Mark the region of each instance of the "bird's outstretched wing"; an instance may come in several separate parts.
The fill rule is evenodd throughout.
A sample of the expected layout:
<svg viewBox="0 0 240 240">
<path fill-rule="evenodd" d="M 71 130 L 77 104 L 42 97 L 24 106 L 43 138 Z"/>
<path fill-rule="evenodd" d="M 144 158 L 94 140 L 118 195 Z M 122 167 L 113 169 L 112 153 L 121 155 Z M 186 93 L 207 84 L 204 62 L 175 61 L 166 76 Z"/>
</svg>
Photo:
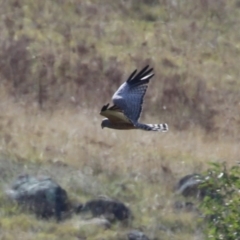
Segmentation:
<svg viewBox="0 0 240 240">
<path fill-rule="evenodd" d="M 154 68 L 149 68 L 149 66 L 145 66 L 138 74 L 136 69 L 129 77 L 125 83 L 123 83 L 115 93 L 112 98 L 114 105 L 116 105 L 133 124 L 137 123 L 141 113 L 143 100 L 148 86 L 149 80 L 154 76 L 153 69 Z"/>
</svg>

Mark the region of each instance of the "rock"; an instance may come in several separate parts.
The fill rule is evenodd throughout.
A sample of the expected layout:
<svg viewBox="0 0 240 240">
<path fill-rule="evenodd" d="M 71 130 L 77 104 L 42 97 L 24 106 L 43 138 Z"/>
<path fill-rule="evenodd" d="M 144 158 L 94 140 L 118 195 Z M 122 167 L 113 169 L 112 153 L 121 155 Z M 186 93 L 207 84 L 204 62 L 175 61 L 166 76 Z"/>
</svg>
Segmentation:
<svg viewBox="0 0 240 240">
<path fill-rule="evenodd" d="M 7 195 L 13 200 L 17 202 L 18 204 L 31 211 L 35 213 L 37 217 L 46 218 L 46 219 L 50 217 L 55 216 L 58 221 L 61 221 L 62 213 L 68 210 L 69 205 L 68 204 L 67 192 L 63 189 L 55 182 L 49 177 L 41 177 L 37 178 L 32 176 L 27 175 L 23 175 L 19 176 L 12 186 L 10 190 L 7 191 Z"/>
<path fill-rule="evenodd" d="M 128 240 L 149 240 L 149 238 L 142 232 L 138 230 L 132 230 L 127 234 Z"/>
<path fill-rule="evenodd" d="M 205 195 L 205 193 L 206 193 L 204 189 L 199 187 L 199 185 L 203 182 L 202 177 L 201 175 L 197 174 L 189 174 L 191 175 L 187 175 L 179 180 L 177 187 L 177 193 L 181 194 L 185 197 L 194 197 L 202 199 Z"/>
<path fill-rule="evenodd" d="M 90 211 L 93 216 L 96 217 L 103 216 L 108 219 L 113 221 L 116 220 L 123 221 L 132 218 L 132 214 L 130 210 L 124 203 L 109 198 L 103 197 L 105 198 L 100 198 L 91 200 L 82 205 L 80 205 L 77 211 L 78 212 L 83 213 L 89 211 Z"/>
</svg>

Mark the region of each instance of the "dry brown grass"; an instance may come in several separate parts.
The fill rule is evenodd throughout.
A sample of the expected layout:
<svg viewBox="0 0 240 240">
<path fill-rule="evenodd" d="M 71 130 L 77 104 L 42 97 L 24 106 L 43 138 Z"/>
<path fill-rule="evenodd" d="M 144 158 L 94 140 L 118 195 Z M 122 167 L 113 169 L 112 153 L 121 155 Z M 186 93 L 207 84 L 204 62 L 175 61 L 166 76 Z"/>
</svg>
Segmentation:
<svg viewBox="0 0 240 240">
<path fill-rule="evenodd" d="M 225 136 L 220 136 L 217 140 L 206 135 L 204 131 L 195 127 L 187 131 L 177 131 L 171 130 L 165 134 L 157 134 L 140 131 L 120 131 L 102 130 L 100 126 L 102 118 L 98 113 L 100 109 L 87 109 L 80 107 L 77 108 L 69 107 L 57 109 L 53 112 L 45 111 L 39 111 L 37 107 L 24 104 L 15 103 L 9 98 L 1 101 L 0 105 L 1 109 L 1 147 L 2 153 L 10 155 L 14 159 L 30 160 L 34 162 L 57 161 L 81 167 L 93 164 L 96 160 L 99 166 L 105 171 L 115 172 L 123 171 L 123 173 L 129 170 L 147 174 L 151 169 L 156 170 L 160 170 L 163 163 L 170 164 L 174 171 L 182 170 L 180 166 L 184 167 L 188 164 L 188 171 L 200 164 L 210 161 L 226 160 L 230 163 L 234 163 L 238 158 L 239 151 L 237 142 L 233 141 Z M 143 120 L 149 122 L 160 122 L 154 117 Z M 139 148 L 141 151 L 139 155 Z"/>
<path fill-rule="evenodd" d="M 3 19 L 0 23 L 0 123 L 0 176 L 1 180 L 0 213 L 1 239 L 14 239 L 20 235 L 25 239 L 115 239 L 125 239 L 124 235 L 128 228 L 117 225 L 110 230 L 84 228 L 76 229 L 78 216 L 59 225 L 53 222 L 45 223 L 23 213 L 19 213 L 5 198 L 3 192 L 16 175 L 23 172 L 52 175 L 69 193 L 71 198 L 81 202 L 99 194 L 105 194 L 119 199 L 128 203 L 136 216 L 132 227 L 141 228 L 153 238 L 172 239 L 203 239 L 195 215 L 190 213 L 175 213 L 172 208 L 174 201 L 179 198 L 172 191 L 178 179 L 184 175 L 206 169 L 209 161 L 225 161 L 231 166 L 239 160 L 240 106 L 239 97 L 239 26 L 239 1 L 160 1 L 139 1 L 135 0 L 114 2 L 93 0 L 84 2 L 79 0 L 50 2 L 25 0 L 21 1 L 12 0 L 1 3 L 0 12 Z M 140 131 L 124 131 L 102 130 L 100 126 L 101 118 L 98 113 L 103 104 L 109 102 L 113 93 L 124 79 L 132 70 L 150 63 L 156 73 L 147 93 L 143 117 L 143 121 L 156 123 L 165 122 L 169 123 L 170 131 L 165 134 L 151 133 Z"/>
<path fill-rule="evenodd" d="M 108 98 L 127 75 L 136 67 L 140 68 L 146 64 L 150 64 L 155 68 L 156 76 L 149 90 L 148 96 L 150 108 L 148 112 L 155 116 L 160 115 L 175 128 L 181 130 L 187 129 L 194 125 L 199 126 L 207 131 L 216 132 L 221 131 L 228 135 L 235 134 L 240 124 L 239 113 L 239 81 L 238 52 L 239 26 L 235 18 L 240 10 L 235 0 L 231 0 L 226 3 L 222 1 L 184 1 L 180 3 L 173 1 L 158 1 L 146 2 L 130 1 L 109 4 L 108 0 L 83 2 L 76 0 L 67 3 L 60 1 L 43 4 L 40 0 L 33 4 L 31 0 L 2 2 L 1 13 L 4 21 L 0 22 L 1 36 L 0 40 L 1 58 L 0 67 L 1 79 L 18 101 L 20 97 L 26 101 L 37 101 L 41 108 L 46 108 L 73 101 L 78 105 L 91 107 L 98 101 L 104 101 Z"/>
<path fill-rule="evenodd" d="M 230 165 L 235 164 L 239 156 L 239 150 L 238 143 L 231 140 L 222 139 L 214 140 L 201 129 L 194 128 L 188 131 L 177 131 L 171 130 L 166 134 L 137 131 L 124 132 L 100 129 L 101 118 L 97 109 L 90 110 L 82 108 L 60 108 L 51 113 L 46 111 L 40 111 L 34 106 L 15 103 L 9 98 L 2 100 L 0 105 L 1 133 L 1 154 L 9 159 L 2 158 L 1 163 L 2 168 L 5 173 L 2 177 L 2 190 L 6 188 L 16 175 L 25 172 L 36 174 L 46 174 L 51 176 L 55 179 L 68 191 L 71 198 L 81 202 L 101 194 L 117 198 L 129 204 L 135 216 L 133 226 L 142 228 L 153 237 L 164 236 L 164 239 L 190 239 L 194 236 L 200 239 L 201 235 L 197 229 L 196 216 L 190 213 L 175 213 L 172 207 L 175 200 L 180 198 L 175 196 L 173 190 L 178 179 L 186 174 L 200 172 L 206 168 L 209 161 L 227 161 Z M 51 222 L 53 229 L 51 235 L 48 231 L 49 226 L 38 220 L 29 221 L 27 216 L 17 217 L 18 213 L 11 215 L 5 210 L 1 221 L 6 234 L 10 235 L 10 239 L 15 237 L 15 232 L 8 229 L 16 229 L 16 225 L 23 232 L 27 239 L 32 239 L 32 226 L 41 226 L 43 236 L 47 239 L 55 239 L 64 233 L 74 240 L 79 236 L 86 236 L 93 240 L 95 236 L 101 236 L 105 239 L 121 239 L 121 229 L 115 228 L 106 232 L 98 228 L 76 229 L 76 223 L 80 220 L 67 220 L 60 228 Z M 157 118 L 150 118 L 147 120 L 157 122 Z M 0 202 L 4 205 L 6 201 L 4 197 Z M 21 224 L 17 225 L 19 217 Z"/>
</svg>

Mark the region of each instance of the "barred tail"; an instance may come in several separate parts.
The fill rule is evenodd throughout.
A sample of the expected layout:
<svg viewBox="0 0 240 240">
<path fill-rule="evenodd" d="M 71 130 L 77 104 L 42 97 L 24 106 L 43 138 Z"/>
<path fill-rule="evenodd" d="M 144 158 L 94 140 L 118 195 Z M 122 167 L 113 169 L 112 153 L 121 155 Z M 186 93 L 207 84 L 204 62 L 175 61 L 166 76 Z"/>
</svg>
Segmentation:
<svg viewBox="0 0 240 240">
<path fill-rule="evenodd" d="M 166 123 L 162 124 L 148 124 L 136 123 L 135 126 L 136 128 L 141 129 L 147 131 L 154 131 L 167 132 L 168 130 L 168 125 Z"/>
</svg>

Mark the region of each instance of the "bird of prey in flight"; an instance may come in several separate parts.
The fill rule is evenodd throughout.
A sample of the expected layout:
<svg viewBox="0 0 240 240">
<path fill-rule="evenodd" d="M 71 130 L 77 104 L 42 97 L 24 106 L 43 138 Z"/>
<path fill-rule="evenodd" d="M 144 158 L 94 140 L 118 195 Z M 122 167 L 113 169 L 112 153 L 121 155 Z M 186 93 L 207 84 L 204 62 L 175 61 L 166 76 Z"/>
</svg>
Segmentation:
<svg viewBox="0 0 240 240">
<path fill-rule="evenodd" d="M 168 131 L 168 126 L 166 123 L 160 124 L 146 124 L 138 122 L 142 109 L 143 100 L 150 80 L 154 75 L 153 68 L 149 68 L 149 66 L 146 66 L 139 72 L 136 70 L 130 75 L 126 82 L 124 82 L 114 94 L 112 98 L 113 106 L 109 107 L 109 104 L 104 105 L 101 110 L 100 115 L 107 117 L 102 120 L 101 128 L 107 127 L 107 128 L 123 130 L 136 129 L 141 129 L 147 131 L 157 131 L 164 132 Z"/>
</svg>

